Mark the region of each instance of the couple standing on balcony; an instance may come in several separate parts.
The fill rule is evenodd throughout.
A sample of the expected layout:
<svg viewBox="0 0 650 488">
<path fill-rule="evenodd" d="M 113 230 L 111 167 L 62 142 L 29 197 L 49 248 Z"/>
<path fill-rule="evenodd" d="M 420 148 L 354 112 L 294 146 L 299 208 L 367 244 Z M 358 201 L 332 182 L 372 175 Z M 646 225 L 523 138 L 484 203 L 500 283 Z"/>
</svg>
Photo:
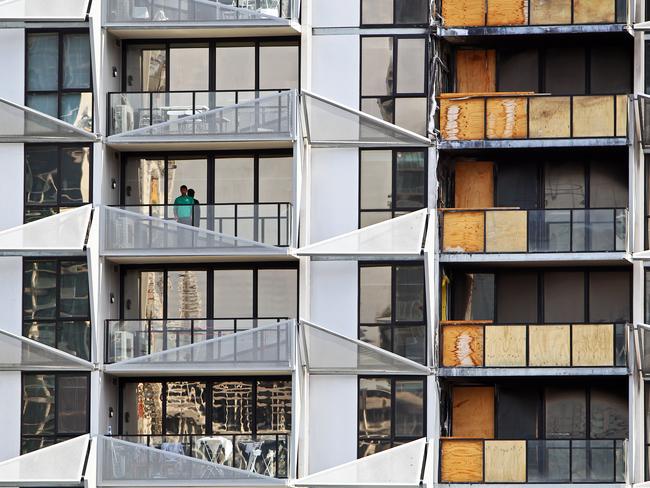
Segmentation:
<svg viewBox="0 0 650 488">
<path fill-rule="evenodd" d="M 186 185 L 182 185 L 180 188 L 181 195 L 177 196 L 174 202 L 174 214 L 177 221 L 182 224 L 191 225 L 198 227 L 200 223 L 201 214 L 200 203 L 195 197 L 195 193 L 194 189 L 188 189 Z"/>
</svg>

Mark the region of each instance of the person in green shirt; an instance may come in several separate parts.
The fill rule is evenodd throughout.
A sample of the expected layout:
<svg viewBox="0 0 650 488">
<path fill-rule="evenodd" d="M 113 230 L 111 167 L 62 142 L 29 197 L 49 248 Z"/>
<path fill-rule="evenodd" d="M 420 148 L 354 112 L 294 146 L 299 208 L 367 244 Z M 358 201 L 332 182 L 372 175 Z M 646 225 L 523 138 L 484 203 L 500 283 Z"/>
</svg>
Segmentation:
<svg viewBox="0 0 650 488">
<path fill-rule="evenodd" d="M 188 189 L 186 185 L 182 185 L 180 188 L 181 195 L 177 196 L 174 202 L 174 214 L 177 221 L 182 224 L 191 225 L 192 221 L 192 215 L 193 211 L 194 199 L 188 195 Z"/>
</svg>

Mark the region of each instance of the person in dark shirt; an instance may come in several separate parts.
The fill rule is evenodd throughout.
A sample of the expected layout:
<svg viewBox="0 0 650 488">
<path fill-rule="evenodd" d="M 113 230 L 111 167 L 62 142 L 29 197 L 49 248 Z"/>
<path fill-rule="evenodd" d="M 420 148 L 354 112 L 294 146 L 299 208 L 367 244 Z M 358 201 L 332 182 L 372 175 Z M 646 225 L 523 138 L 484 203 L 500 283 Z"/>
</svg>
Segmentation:
<svg viewBox="0 0 650 488">
<path fill-rule="evenodd" d="M 192 225 L 198 227 L 200 226 L 201 214 L 201 209 L 199 200 L 195 198 L 195 189 L 189 189 L 187 193 L 189 197 L 193 199 L 192 216 Z"/>
</svg>

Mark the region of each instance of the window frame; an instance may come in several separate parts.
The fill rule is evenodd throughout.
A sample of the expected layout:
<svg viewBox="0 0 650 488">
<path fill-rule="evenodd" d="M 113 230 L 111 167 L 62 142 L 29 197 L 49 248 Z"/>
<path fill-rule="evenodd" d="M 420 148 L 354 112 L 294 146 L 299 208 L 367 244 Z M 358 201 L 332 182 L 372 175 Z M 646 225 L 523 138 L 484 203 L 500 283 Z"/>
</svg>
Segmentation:
<svg viewBox="0 0 650 488">
<path fill-rule="evenodd" d="M 357 458 L 361 460 L 361 441 L 377 441 L 388 442 L 390 445 L 389 449 L 405 443 L 417 440 L 427 435 L 427 388 L 428 384 L 426 376 L 406 376 L 384 375 L 361 375 L 357 377 L 357 413 L 356 417 L 357 433 Z M 360 397 L 362 380 L 389 380 L 391 387 L 391 405 L 390 434 L 388 438 L 376 438 L 369 436 L 362 436 L 360 431 L 361 409 Z M 422 420 L 423 432 L 421 436 L 399 436 L 395 435 L 396 413 L 396 384 L 400 381 L 421 381 L 423 389 L 422 404 Z"/>
<path fill-rule="evenodd" d="M 368 23 L 364 22 L 363 17 L 363 6 L 364 2 L 369 0 L 359 0 L 360 4 L 360 27 L 383 28 L 395 27 L 406 28 L 428 28 L 431 22 L 417 23 L 396 23 L 395 20 L 397 17 L 397 0 L 391 0 L 393 8 L 392 10 L 393 16 L 393 22 L 384 24 Z M 430 18 L 431 14 L 431 8 L 430 3 L 428 3 L 429 7 L 426 13 L 427 18 Z"/>
<path fill-rule="evenodd" d="M 93 203 L 94 152 L 93 144 L 76 143 L 64 144 L 60 143 L 52 144 L 35 144 L 24 144 L 23 153 L 24 158 L 23 165 L 23 222 L 27 224 L 27 213 L 29 209 L 37 210 L 41 211 L 46 210 L 56 209 L 56 214 L 60 213 L 62 209 L 71 209 L 78 208 Z M 57 188 L 57 200 L 56 204 L 39 204 L 35 205 L 28 202 L 28 197 L 27 178 L 25 178 L 27 170 L 27 154 L 30 149 L 35 148 L 47 148 L 45 147 L 56 148 L 57 156 L 56 170 L 59 178 L 63 175 L 62 166 L 63 151 L 72 148 L 83 149 L 88 148 L 89 169 L 88 180 L 89 184 L 88 193 L 89 197 L 88 200 L 70 205 L 61 205 L 61 190 Z"/>
<path fill-rule="evenodd" d="M 92 46 L 89 47 L 90 58 L 89 59 L 89 87 L 84 91 L 78 88 L 63 88 L 63 68 L 64 38 L 66 34 L 88 34 L 89 43 L 92 43 L 92 37 L 90 29 L 69 28 L 49 29 L 28 29 L 25 30 L 24 74 L 25 78 L 24 91 L 24 105 L 28 107 L 28 99 L 29 95 L 57 95 L 57 107 L 58 119 L 62 120 L 61 103 L 63 96 L 67 94 L 90 93 L 91 97 L 92 114 L 90 132 L 94 132 L 96 126 L 95 121 L 97 114 L 95 114 L 95 91 L 93 71 L 93 61 Z M 58 38 L 58 52 L 57 67 L 58 73 L 57 90 L 28 90 L 29 58 L 28 42 L 30 34 L 57 34 Z"/>
<path fill-rule="evenodd" d="M 65 372 L 43 371 L 21 372 L 21 404 L 20 427 L 20 451 L 22 455 L 32 451 L 25 451 L 23 448 L 23 441 L 31 439 L 54 439 L 54 444 L 68 440 L 80 435 L 90 432 L 91 414 L 91 376 L 89 372 Z M 55 433 L 51 435 L 24 434 L 25 422 L 24 416 L 25 408 L 25 376 L 37 376 L 39 375 L 54 376 L 55 381 L 54 392 L 54 429 Z M 64 377 L 83 377 L 87 378 L 87 389 L 86 404 L 88 408 L 86 414 L 86 425 L 85 432 L 59 435 L 58 431 L 58 406 L 59 400 L 58 393 L 59 378 Z"/>
</svg>

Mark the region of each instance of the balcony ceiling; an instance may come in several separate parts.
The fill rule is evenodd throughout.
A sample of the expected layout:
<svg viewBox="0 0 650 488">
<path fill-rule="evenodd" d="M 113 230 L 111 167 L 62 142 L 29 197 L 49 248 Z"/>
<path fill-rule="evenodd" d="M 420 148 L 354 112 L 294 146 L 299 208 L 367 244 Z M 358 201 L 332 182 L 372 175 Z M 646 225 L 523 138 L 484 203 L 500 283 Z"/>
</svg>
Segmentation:
<svg viewBox="0 0 650 488">
<path fill-rule="evenodd" d="M 89 0 L 0 0 L 0 21 L 81 21 L 85 20 L 88 9 Z"/>
</svg>

